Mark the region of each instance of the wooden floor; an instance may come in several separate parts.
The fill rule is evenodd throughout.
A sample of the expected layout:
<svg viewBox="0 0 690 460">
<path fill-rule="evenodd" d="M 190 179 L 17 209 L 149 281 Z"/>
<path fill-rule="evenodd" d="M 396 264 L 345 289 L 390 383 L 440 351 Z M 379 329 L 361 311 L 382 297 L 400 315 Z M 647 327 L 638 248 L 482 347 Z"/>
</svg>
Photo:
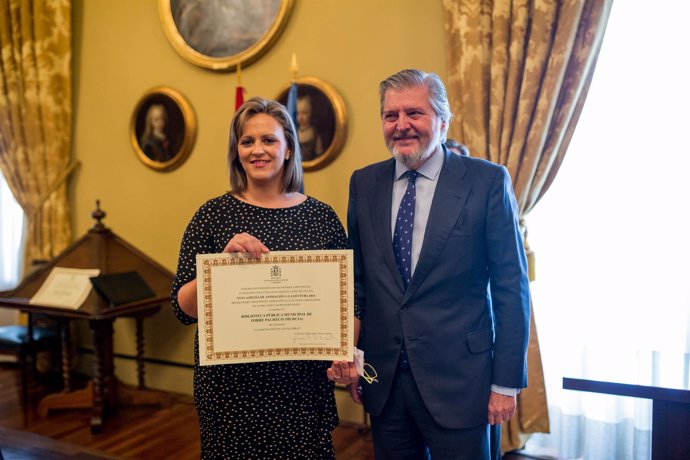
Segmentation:
<svg viewBox="0 0 690 460">
<path fill-rule="evenodd" d="M 162 409 L 154 406 L 142 407 L 121 407 L 116 415 L 106 421 L 102 433 L 92 436 L 90 429 L 90 412 L 85 410 L 61 410 L 52 412 L 43 419 L 36 414 L 36 403 L 44 395 L 57 389 L 46 385 L 32 385 L 31 390 L 31 406 L 25 414 L 22 408 L 18 386 L 18 371 L 15 366 L 0 362 L 0 460 L 55 460 L 62 459 L 85 460 L 120 459 L 161 459 L 188 460 L 199 459 L 198 423 L 191 396 L 173 395 L 173 407 Z M 374 460 L 371 433 L 355 425 L 343 423 L 332 433 L 337 460 Z M 503 460 L 545 459 L 537 456 L 509 454 Z"/>
<path fill-rule="evenodd" d="M 154 406 L 144 407 L 121 407 L 116 416 L 107 420 L 102 433 L 93 436 L 90 431 L 90 412 L 83 410 L 61 410 L 52 412 L 44 419 L 37 415 L 34 404 L 25 416 L 23 412 L 18 388 L 17 369 L 7 364 L 0 364 L 0 458 L 29 460 L 34 459 L 48 460 L 69 458 L 82 460 L 101 459 L 167 459 L 184 460 L 199 459 L 199 429 L 192 398 L 185 395 L 173 395 L 173 406 L 162 410 Z M 333 434 L 337 460 L 374 460 L 370 434 L 353 425 L 341 424 Z M 44 386 L 31 387 L 31 400 L 35 403 L 49 390 Z"/>
</svg>

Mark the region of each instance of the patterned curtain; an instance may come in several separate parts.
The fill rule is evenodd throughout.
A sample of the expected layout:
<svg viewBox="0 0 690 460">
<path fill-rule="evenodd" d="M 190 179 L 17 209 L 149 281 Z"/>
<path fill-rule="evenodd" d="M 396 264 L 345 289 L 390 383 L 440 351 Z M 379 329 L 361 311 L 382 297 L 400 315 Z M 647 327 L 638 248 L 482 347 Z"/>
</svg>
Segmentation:
<svg viewBox="0 0 690 460">
<path fill-rule="evenodd" d="M 70 146 L 72 133 L 71 12 L 71 0 L 0 0 L 0 167 L 12 192 L 26 214 L 28 230 L 26 244 L 25 261 L 52 258 L 68 245 L 71 239 L 66 180 L 74 168 L 70 161 Z"/>
<path fill-rule="evenodd" d="M 510 172 L 519 206 L 532 279 L 534 275 L 534 259 L 528 245 L 524 217 L 536 204 L 548 189 L 559 169 L 581 112 L 591 80 L 613 0 L 444 0 L 448 49 L 449 95 L 455 118 L 450 130 L 455 137 L 469 147 L 472 154 L 506 166 Z M 529 433 L 548 432 L 549 426 L 542 365 L 533 313 L 531 322 L 532 328 L 528 353 L 529 385 L 518 397 L 518 415 L 503 426 L 502 451 L 509 451 L 523 447 Z"/>
</svg>

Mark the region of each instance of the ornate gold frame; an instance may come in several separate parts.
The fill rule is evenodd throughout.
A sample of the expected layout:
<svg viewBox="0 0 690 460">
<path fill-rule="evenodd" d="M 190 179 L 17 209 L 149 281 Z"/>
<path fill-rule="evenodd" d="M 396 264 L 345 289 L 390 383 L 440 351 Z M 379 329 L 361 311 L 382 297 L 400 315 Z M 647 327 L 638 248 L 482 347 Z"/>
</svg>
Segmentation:
<svg viewBox="0 0 690 460">
<path fill-rule="evenodd" d="M 298 86 L 298 94 L 300 86 L 311 86 L 325 95 L 329 102 L 332 109 L 335 120 L 335 127 L 332 139 L 325 151 L 315 159 L 308 161 L 303 161 L 303 167 L 304 171 L 314 171 L 322 169 L 334 161 L 344 147 L 347 135 L 347 114 L 345 104 L 343 98 L 333 86 L 318 78 L 314 77 L 299 77 L 294 80 Z M 288 83 L 278 95 L 277 99 L 285 104 L 291 83 Z"/>
<path fill-rule="evenodd" d="M 294 6 L 294 0 L 281 0 L 280 8 L 275 19 L 267 31 L 255 42 L 251 46 L 236 54 L 220 57 L 215 57 L 202 54 L 190 46 L 180 34 L 173 17 L 171 6 L 171 0 L 159 0 L 159 12 L 164 32 L 174 49 L 186 60 L 198 66 L 219 71 L 232 70 L 236 68 L 238 64 L 247 65 L 255 61 L 260 57 L 276 42 L 286 25 Z"/>
<path fill-rule="evenodd" d="M 170 171 L 176 169 L 184 163 L 191 153 L 196 137 L 196 119 L 194 111 L 188 101 L 178 92 L 169 87 L 159 86 L 149 90 L 143 95 L 133 112 L 130 122 L 130 139 L 135 152 L 138 158 L 147 166 L 155 170 L 162 171 Z M 162 97 L 167 98 L 173 102 L 179 110 L 183 119 L 184 128 L 183 139 L 177 151 L 170 160 L 163 162 L 154 161 L 142 150 L 137 133 L 137 123 L 140 119 L 141 113 L 143 109 L 151 104 L 151 100 L 157 97 Z"/>
</svg>

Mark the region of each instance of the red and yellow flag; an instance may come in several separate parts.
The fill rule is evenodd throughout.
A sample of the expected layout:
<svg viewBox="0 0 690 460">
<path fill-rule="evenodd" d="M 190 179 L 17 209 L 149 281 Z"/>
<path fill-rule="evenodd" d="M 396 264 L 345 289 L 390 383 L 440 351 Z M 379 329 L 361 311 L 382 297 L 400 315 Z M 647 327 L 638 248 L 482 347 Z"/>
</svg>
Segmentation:
<svg viewBox="0 0 690 460">
<path fill-rule="evenodd" d="M 237 68 L 237 84 L 235 98 L 235 112 L 243 105 L 244 101 L 244 89 L 241 82 L 241 64 L 238 63 Z"/>
</svg>

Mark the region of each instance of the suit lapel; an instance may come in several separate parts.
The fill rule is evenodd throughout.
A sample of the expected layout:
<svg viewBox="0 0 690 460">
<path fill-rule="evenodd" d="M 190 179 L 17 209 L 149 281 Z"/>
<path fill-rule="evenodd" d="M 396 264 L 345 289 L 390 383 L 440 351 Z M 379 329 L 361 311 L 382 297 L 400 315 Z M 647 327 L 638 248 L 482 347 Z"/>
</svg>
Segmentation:
<svg viewBox="0 0 690 460">
<path fill-rule="evenodd" d="M 371 222 L 374 228 L 372 229 L 376 242 L 385 264 L 392 273 L 401 290 L 403 290 L 403 283 L 396 264 L 392 248 L 391 219 L 392 190 L 395 171 L 395 160 L 391 159 L 381 169 L 376 175 L 376 183 L 372 185 L 370 190 L 369 199 L 371 214 Z"/>
<path fill-rule="evenodd" d="M 465 176 L 467 170 L 460 158 L 446 152 L 444 164 L 440 172 L 438 182 L 432 202 L 421 252 L 411 281 L 405 296 L 404 301 L 408 300 L 423 282 L 436 261 L 459 218 L 472 188 Z"/>
</svg>

